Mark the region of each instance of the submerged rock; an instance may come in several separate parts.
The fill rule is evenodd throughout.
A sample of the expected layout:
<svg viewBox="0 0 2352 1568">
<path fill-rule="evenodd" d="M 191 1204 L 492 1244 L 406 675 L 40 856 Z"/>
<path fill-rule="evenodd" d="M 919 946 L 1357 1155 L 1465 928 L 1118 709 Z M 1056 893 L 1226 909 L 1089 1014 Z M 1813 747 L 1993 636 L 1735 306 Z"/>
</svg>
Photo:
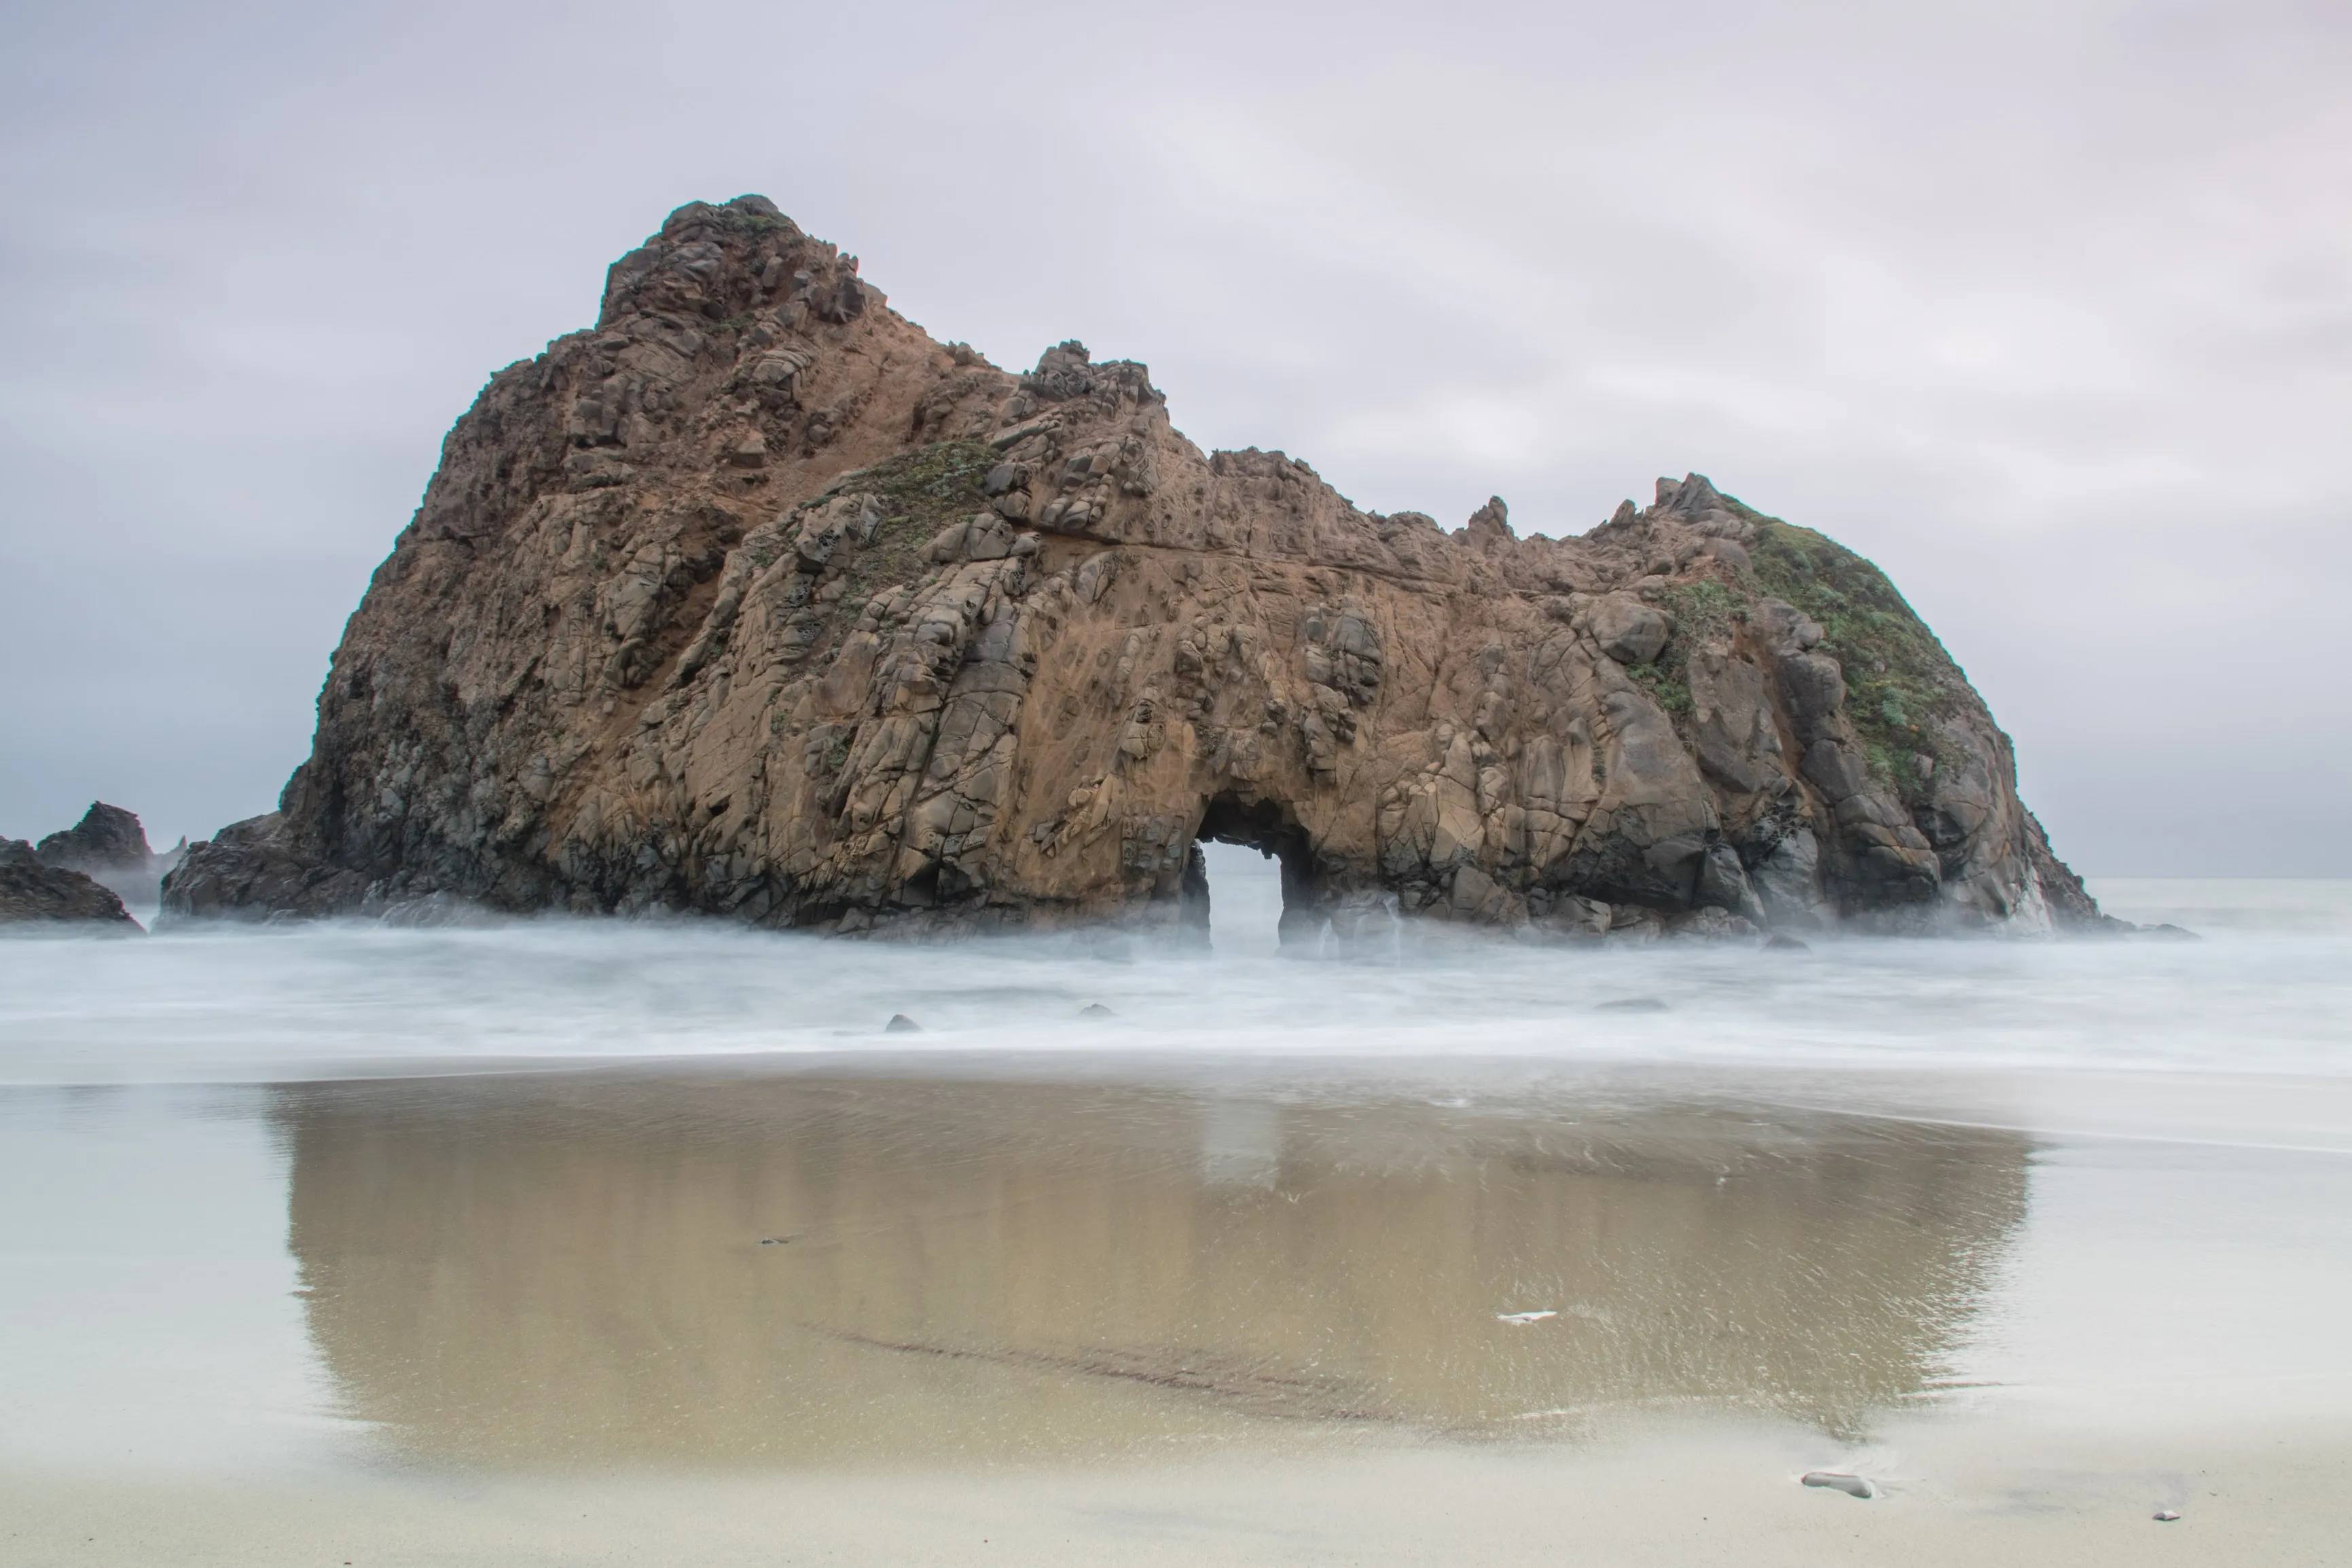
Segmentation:
<svg viewBox="0 0 2352 1568">
<path fill-rule="evenodd" d="M 83 873 L 46 862 L 33 845 L 22 841 L 0 840 L 0 925 L 37 926 L 61 924 L 90 924 L 128 935 L 141 929 L 115 893 Z"/>
<path fill-rule="evenodd" d="M 1870 562 L 1686 476 L 1577 538 L 1516 532 L 1499 498 L 1450 534 L 1425 515 L 1366 513 L 1281 452 L 1202 452 L 1176 431 L 1145 367 L 1058 344 L 1026 376 L 1001 371 L 899 318 L 835 249 L 753 198 L 687 205 L 612 268 L 598 323 L 496 374 L 446 441 L 442 466 L 350 623 L 320 699 L 315 747 L 271 814 L 198 845 L 164 890 L 173 914 L 365 914 L 437 894 L 502 910 L 695 911 L 836 934 L 963 934 L 1081 922 L 1206 930 L 1196 839 L 1253 843 L 1282 859 L 1285 940 L 1349 939 L 1402 916 L 1516 929 L 1541 940 L 1824 927 L 2043 929 L 2102 918 L 2016 796 L 2010 743 L 1933 635 Z"/>
<path fill-rule="evenodd" d="M 1814 1471 L 1805 1473 L 1801 1479 L 1801 1484 L 1807 1487 L 1839 1490 L 1855 1499 L 1869 1500 L 1874 1496 L 1874 1489 L 1866 1479 L 1848 1473 Z"/>
</svg>

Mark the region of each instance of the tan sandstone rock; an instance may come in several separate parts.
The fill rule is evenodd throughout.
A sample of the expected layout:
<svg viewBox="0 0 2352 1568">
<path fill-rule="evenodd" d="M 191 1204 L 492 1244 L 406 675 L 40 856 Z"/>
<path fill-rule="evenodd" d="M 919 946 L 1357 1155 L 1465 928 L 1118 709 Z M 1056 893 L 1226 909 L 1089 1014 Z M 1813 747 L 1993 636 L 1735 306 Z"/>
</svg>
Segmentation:
<svg viewBox="0 0 2352 1568">
<path fill-rule="evenodd" d="M 165 887 L 173 913 L 379 912 L 450 897 L 506 909 L 688 910 L 835 932 L 986 930 L 1096 920 L 1196 927 L 1206 921 L 1200 837 L 1258 843 L 1283 858 L 1286 935 L 1359 934 L 1416 915 L 1565 936 L 1857 922 L 1914 929 L 2099 919 L 2016 796 L 2011 746 L 1940 645 L 1874 567 L 1819 535 L 1760 515 L 1693 475 L 1578 538 L 1516 538 L 1498 499 L 1451 534 L 1422 514 L 1368 515 L 1280 452 L 1201 452 L 1175 430 L 1143 367 L 1061 344 L 1022 376 L 933 340 L 761 197 L 683 207 L 612 269 L 598 325 L 498 373 L 446 439 L 441 469 L 351 622 L 320 699 L 316 746 L 274 813 L 199 845 Z"/>
</svg>

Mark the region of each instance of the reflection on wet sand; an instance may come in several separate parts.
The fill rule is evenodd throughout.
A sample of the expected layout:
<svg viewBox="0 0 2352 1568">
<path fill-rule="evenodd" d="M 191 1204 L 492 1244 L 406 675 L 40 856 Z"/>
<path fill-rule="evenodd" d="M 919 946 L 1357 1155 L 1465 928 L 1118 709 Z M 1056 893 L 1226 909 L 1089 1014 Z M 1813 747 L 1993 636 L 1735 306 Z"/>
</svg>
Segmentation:
<svg viewBox="0 0 2352 1568">
<path fill-rule="evenodd" d="M 807 1075 L 649 1077 L 612 1074 L 290 1087 L 275 1092 L 291 1157 L 290 1229 L 313 1337 L 349 1407 L 420 1457 L 532 1465 L 624 1458 L 721 1463 L 1129 1453 L 1275 1432 L 1392 1428 L 1473 1437 L 1545 1436 L 1615 1407 L 1685 1402 L 1782 1413 L 1843 1431 L 1933 1384 L 2023 1210 L 2029 1145 L 2015 1134 L 1712 1104 L 1570 1095 L 1452 1106 L 1371 1090 L 1251 1095 L 1111 1085 Z"/>
</svg>

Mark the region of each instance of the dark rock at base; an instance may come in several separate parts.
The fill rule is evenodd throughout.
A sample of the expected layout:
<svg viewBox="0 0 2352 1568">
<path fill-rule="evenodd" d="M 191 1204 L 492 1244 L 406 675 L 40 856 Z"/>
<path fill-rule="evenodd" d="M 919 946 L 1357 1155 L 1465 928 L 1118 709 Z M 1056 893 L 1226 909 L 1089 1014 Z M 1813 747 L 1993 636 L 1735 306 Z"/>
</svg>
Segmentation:
<svg viewBox="0 0 2352 1568">
<path fill-rule="evenodd" d="M 893 1014 L 885 1028 L 885 1032 L 893 1033 L 921 1032 L 921 1026 L 904 1014 Z"/>
<path fill-rule="evenodd" d="M 1775 933 L 1766 938 L 1761 946 L 1766 950 L 1810 951 L 1810 944 L 1799 938 L 1781 933 Z"/>
<path fill-rule="evenodd" d="M 2137 936 L 2168 940 L 2202 940 L 2199 934 L 2169 923 L 2150 924 L 2137 926 Z"/>
<path fill-rule="evenodd" d="M 2034 869 L 2038 886 L 2056 928 L 2074 935 L 2099 936 L 2129 935 L 2134 928 L 2130 923 L 2101 912 L 2079 876 L 2056 857 L 2038 820 L 2025 811 L 2025 854 Z"/>
<path fill-rule="evenodd" d="M 1664 923 L 1666 936 L 1683 939 L 1720 940 L 1755 937 L 1762 934 L 1759 926 L 1743 915 L 1721 908 L 1703 907 L 1685 914 L 1671 916 Z"/>
<path fill-rule="evenodd" d="M 32 845 L 21 841 L 0 841 L 0 924 L 19 925 L 92 923 L 122 935 L 141 930 L 115 894 L 82 873 L 46 863 Z"/>
<path fill-rule="evenodd" d="M 362 873 L 321 865 L 287 842 L 281 814 L 271 813 L 229 825 L 211 840 L 195 842 L 161 883 L 161 906 L 164 919 L 212 916 L 264 920 L 275 915 L 318 918 L 358 911 L 367 893 L 370 880 Z"/>
</svg>

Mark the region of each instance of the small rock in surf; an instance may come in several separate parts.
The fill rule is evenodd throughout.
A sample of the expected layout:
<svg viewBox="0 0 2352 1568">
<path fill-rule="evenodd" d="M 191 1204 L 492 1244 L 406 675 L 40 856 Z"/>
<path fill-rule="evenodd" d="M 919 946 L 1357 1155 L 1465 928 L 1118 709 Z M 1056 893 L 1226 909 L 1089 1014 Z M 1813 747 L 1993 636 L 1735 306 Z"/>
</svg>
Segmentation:
<svg viewBox="0 0 2352 1568">
<path fill-rule="evenodd" d="M 1801 1479 L 1802 1485 L 1811 1488 L 1822 1488 L 1839 1490 L 1853 1498 L 1867 1500 L 1874 1495 L 1874 1488 L 1866 1479 L 1853 1474 L 1839 1472 L 1812 1471 L 1805 1473 Z"/>
<path fill-rule="evenodd" d="M 1670 1010 L 1667 1004 L 1662 1000 L 1652 998 L 1638 998 L 1608 1001 L 1599 1004 L 1599 1010 L 1652 1013 Z"/>
<path fill-rule="evenodd" d="M 885 1032 L 893 1033 L 921 1032 L 921 1026 L 903 1013 L 892 1015 L 886 1027 Z"/>
</svg>

